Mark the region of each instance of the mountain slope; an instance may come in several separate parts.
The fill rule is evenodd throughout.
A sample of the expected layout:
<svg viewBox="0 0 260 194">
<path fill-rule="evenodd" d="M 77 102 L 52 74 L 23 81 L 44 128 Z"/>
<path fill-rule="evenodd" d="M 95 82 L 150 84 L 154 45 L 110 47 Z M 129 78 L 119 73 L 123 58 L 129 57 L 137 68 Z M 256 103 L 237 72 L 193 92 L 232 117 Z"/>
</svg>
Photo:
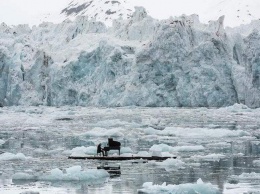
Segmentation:
<svg viewBox="0 0 260 194">
<path fill-rule="evenodd" d="M 130 17 L 132 14 L 133 10 L 133 6 L 126 2 L 126 0 L 111 0 L 113 1 L 108 0 L 104 1 L 105 0 L 73 0 L 73 1 L 69 3 L 68 7 L 64 8 L 61 12 L 61 16 L 62 15 L 66 18 L 75 19 L 76 16 L 83 16 L 81 15 L 88 16 L 90 20 L 91 19 L 95 19 L 99 21 L 102 21 L 106 23 L 111 23 L 113 19 L 117 19 L 121 17 L 125 19 Z"/>
<path fill-rule="evenodd" d="M 38 24 L 44 21 L 48 21 L 56 23 L 59 23 L 66 19 L 74 20 L 78 16 L 83 15 L 88 16 L 90 20 L 95 18 L 99 21 L 105 22 L 106 24 L 111 25 L 113 19 L 120 17 L 127 18 L 133 13 L 133 6 L 144 6 L 152 17 L 160 19 L 166 19 L 172 16 L 179 16 L 183 14 L 191 15 L 192 14 L 198 14 L 202 23 L 207 23 L 211 20 L 215 20 L 220 16 L 225 15 L 225 26 L 229 26 L 233 27 L 242 24 L 246 24 L 253 20 L 258 20 L 260 17 L 260 1 L 256 0 L 183 0 L 181 1 L 173 0 L 97 0 L 23 0 L 19 1 L 15 0 L 0 0 L 0 22 L 4 22 L 10 25 L 15 25 L 23 23 L 29 24 L 31 25 Z"/>
</svg>

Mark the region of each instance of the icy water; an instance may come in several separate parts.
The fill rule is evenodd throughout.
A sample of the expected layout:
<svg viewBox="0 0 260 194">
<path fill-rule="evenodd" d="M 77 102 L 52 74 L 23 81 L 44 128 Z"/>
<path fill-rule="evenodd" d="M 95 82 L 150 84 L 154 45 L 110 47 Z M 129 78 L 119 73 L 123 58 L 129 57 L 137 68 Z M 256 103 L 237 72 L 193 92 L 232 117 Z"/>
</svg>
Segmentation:
<svg viewBox="0 0 260 194">
<path fill-rule="evenodd" d="M 0 160 L 0 194 L 19 194 L 25 191 L 36 191 L 42 194 L 61 194 L 70 193 L 74 194 L 95 193 L 138 193 L 138 189 L 142 189 L 143 182 L 151 182 L 158 184 L 173 184 L 194 183 L 200 178 L 218 188 L 223 194 L 260 193 L 260 170 L 258 162 L 260 158 L 260 131 L 260 109 L 253 110 L 238 106 L 219 109 L 208 109 L 204 108 L 194 109 L 152 108 L 118 108 L 114 109 L 71 107 L 53 108 L 45 107 L 13 107 L 0 109 L 0 139 L 4 142 L 0 146 L 0 152 L 21 153 L 32 158 L 25 160 Z M 105 143 L 108 137 L 112 137 L 122 143 L 122 147 L 130 147 L 135 154 L 139 151 L 148 151 L 154 145 L 165 144 L 174 147 L 170 152 L 186 164 L 183 168 L 174 168 L 170 166 L 159 166 L 155 162 L 135 161 L 124 161 L 108 162 L 84 160 L 69 160 L 70 150 L 76 147 L 85 146 L 95 146 L 100 142 Z M 100 166 L 120 166 L 120 170 L 114 172 L 107 180 L 83 181 L 17 181 L 11 179 L 16 172 L 25 172 L 30 174 L 41 173 L 48 173 L 51 169 L 58 168 L 62 170 L 79 164 L 83 169 L 96 168 Z M 204 149 L 194 149 L 200 145 Z M 245 173 L 250 176 L 241 176 Z"/>
</svg>

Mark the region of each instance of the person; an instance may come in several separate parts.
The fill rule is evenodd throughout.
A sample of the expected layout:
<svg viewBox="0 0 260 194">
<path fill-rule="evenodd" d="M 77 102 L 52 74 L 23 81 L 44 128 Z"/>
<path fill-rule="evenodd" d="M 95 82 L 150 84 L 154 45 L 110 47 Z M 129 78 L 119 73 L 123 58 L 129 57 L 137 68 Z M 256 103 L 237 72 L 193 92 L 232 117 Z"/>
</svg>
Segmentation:
<svg viewBox="0 0 260 194">
<path fill-rule="evenodd" d="M 104 151 L 101 146 L 101 142 L 99 145 L 98 143 L 97 150 L 97 154 L 99 154 L 100 152 L 100 156 L 102 152 L 102 156 L 104 156 Z"/>
</svg>

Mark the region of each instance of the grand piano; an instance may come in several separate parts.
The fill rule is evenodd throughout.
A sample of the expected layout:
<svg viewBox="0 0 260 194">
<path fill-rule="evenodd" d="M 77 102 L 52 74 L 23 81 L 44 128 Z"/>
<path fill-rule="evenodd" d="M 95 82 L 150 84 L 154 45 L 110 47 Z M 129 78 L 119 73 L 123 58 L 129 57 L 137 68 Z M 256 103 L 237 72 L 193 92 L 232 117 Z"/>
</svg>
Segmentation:
<svg viewBox="0 0 260 194">
<path fill-rule="evenodd" d="M 105 151 L 105 156 L 108 156 L 108 151 L 113 150 L 118 150 L 119 152 L 119 156 L 120 154 L 121 143 L 117 141 L 114 141 L 113 138 L 108 138 L 108 143 L 106 148 L 105 146 L 103 150 Z"/>
</svg>

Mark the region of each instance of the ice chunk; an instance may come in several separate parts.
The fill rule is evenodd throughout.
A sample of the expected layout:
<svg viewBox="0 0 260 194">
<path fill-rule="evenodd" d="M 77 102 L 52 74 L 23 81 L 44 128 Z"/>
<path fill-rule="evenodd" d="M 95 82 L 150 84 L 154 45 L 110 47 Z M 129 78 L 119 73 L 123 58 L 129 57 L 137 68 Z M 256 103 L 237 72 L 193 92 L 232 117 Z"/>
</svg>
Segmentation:
<svg viewBox="0 0 260 194">
<path fill-rule="evenodd" d="M 206 149 L 201 145 L 197 145 L 199 146 L 176 146 L 171 149 L 172 152 L 193 152 L 202 151 Z"/>
<path fill-rule="evenodd" d="M 225 155 L 221 154 L 211 154 L 203 156 L 197 155 L 191 156 L 191 159 L 196 160 L 211 161 L 219 161 L 220 159 L 225 158 Z"/>
<path fill-rule="evenodd" d="M 156 194 L 159 193 L 168 193 L 181 194 L 185 193 L 190 194 L 220 194 L 221 192 L 215 187 L 212 184 L 208 183 L 203 183 L 203 181 L 202 180 L 198 180 L 196 184 L 189 184 L 191 183 L 176 185 L 166 185 L 166 183 L 164 183 L 161 185 L 154 185 L 151 183 L 150 182 L 146 183 L 143 184 L 143 189 L 140 189 L 139 192 L 142 193 Z"/>
<path fill-rule="evenodd" d="M 21 193 L 19 194 L 40 194 L 40 192 L 34 191 L 25 191 Z"/>
<path fill-rule="evenodd" d="M 122 147 L 120 151 L 122 154 L 125 153 L 133 153 L 132 149 L 129 147 Z"/>
<path fill-rule="evenodd" d="M 145 151 L 140 151 L 137 153 L 137 157 L 138 156 L 150 157 L 151 155 L 149 152 Z"/>
<path fill-rule="evenodd" d="M 109 175 L 108 172 L 102 169 L 98 170 L 99 169 L 88 169 L 84 171 L 81 168 L 81 166 L 72 166 L 74 167 L 67 168 L 64 173 L 61 169 L 56 168 L 51 170 L 49 174 L 43 174 L 35 176 L 27 174 L 28 173 L 17 173 L 13 175 L 12 179 L 17 180 L 33 180 L 52 181 L 58 181 L 56 180 L 63 181 L 90 181 L 103 180 L 110 176 Z"/>
<path fill-rule="evenodd" d="M 93 146 L 86 147 L 82 146 L 81 147 L 77 147 L 72 149 L 71 152 L 71 156 L 82 156 L 91 155 L 95 155 L 97 152 L 97 147 Z"/>
<path fill-rule="evenodd" d="M 160 131 L 155 129 L 151 127 L 146 128 L 142 129 L 144 133 L 144 134 L 149 135 L 155 135 L 159 133 Z"/>
<path fill-rule="evenodd" d="M 0 160 L 6 160 L 4 161 L 11 160 L 25 160 L 29 158 L 30 157 L 26 157 L 24 154 L 20 153 L 14 154 L 6 152 L 6 153 L 1 154 L 0 156 Z"/>
<path fill-rule="evenodd" d="M 72 166 L 74 167 L 67 168 L 66 171 L 68 174 L 76 174 L 81 172 L 82 170 L 81 166 Z"/>
<path fill-rule="evenodd" d="M 234 105 L 222 108 L 220 108 L 220 110 L 224 110 L 232 112 L 242 112 L 240 111 L 250 112 L 253 110 L 251 109 L 247 106 L 243 104 L 241 104 L 235 103 Z"/>
<path fill-rule="evenodd" d="M 200 145 L 192 146 L 177 146 L 173 147 L 165 144 L 161 144 L 157 145 L 153 145 L 150 149 L 149 151 L 151 152 L 155 151 L 168 152 L 190 152 L 203 151 L 205 148 L 204 147 Z"/>
<path fill-rule="evenodd" d="M 250 136 L 250 133 L 247 132 L 242 130 L 232 130 L 219 128 L 215 129 L 205 128 L 192 128 L 184 127 L 186 128 L 178 127 L 167 127 L 159 133 L 162 135 L 167 135 L 167 136 L 171 135 L 182 138 L 186 138 L 188 134 L 190 136 L 188 137 L 199 138 L 203 137 L 206 138 L 218 138 L 233 137 L 237 137 Z"/>
<path fill-rule="evenodd" d="M 157 151 L 164 152 L 168 152 L 173 148 L 171 146 L 164 144 L 160 144 L 158 145 L 154 145 L 148 150 L 151 152 Z"/>
<path fill-rule="evenodd" d="M 243 173 L 237 177 L 240 179 L 260 179 L 260 173 L 257 173 L 254 172 L 250 173 Z"/>
<path fill-rule="evenodd" d="M 6 142 L 4 140 L 0 139 L 0 146 L 4 144 Z"/>
<path fill-rule="evenodd" d="M 12 177 L 13 180 L 37 180 L 37 177 L 29 174 L 27 173 L 15 173 Z"/>
<path fill-rule="evenodd" d="M 151 153 L 152 156 L 161 157 L 162 156 L 162 152 L 158 150 L 156 150 L 152 151 L 152 155 Z"/>
<path fill-rule="evenodd" d="M 176 170 L 180 169 L 184 169 L 185 168 L 185 164 L 182 160 L 170 158 L 162 162 L 150 162 L 151 164 L 155 163 L 154 164 L 164 168 L 168 171 Z"/>
<path fill-rule="evenodd" d="M 160 163 L 162 164 L 159 165 L 168 166 L 179 168 L 184 168 L 182 167 L 186 165 L 185 164 L 182 160 L 169 158 L 169 159 L 166 160 Z"/>
<path fill-rule="evenodd" d="M 89 131 L 82 135 L 89 137 L 87 136 L 94 137 L 99 137 L 104 136 L 113 137 L 111 136 L 116 137 L 123 136 L 122 130 L 123 131 L 126 129 L 120 128 L 107 129 L 105 128 L 95 128 Z"/>
<path fill-rule="evenodd" d="M 254 160 L 253 163 L 254 166 L 260 167 L 260 160 Z"/>
</svg>

